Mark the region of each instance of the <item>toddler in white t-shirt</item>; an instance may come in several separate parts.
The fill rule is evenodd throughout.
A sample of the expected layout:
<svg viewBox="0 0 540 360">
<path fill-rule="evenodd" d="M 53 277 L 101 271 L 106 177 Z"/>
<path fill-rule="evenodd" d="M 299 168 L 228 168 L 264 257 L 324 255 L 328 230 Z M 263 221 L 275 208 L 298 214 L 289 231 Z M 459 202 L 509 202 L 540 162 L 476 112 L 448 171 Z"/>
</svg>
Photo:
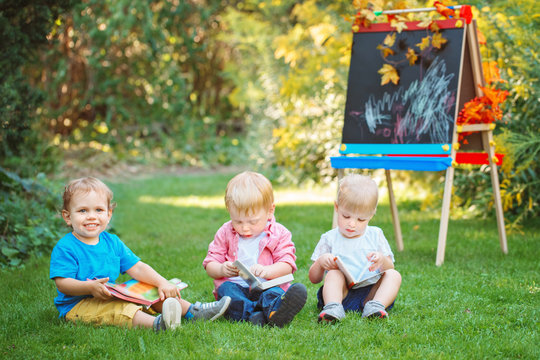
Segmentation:
<svg viewBox="0 0 540 360">
<path fill-rule="evenodd" d="M 340 180 L 337 199 L 334 205 L 337 216 L 337 228 L 323 234 L 311 258 L 313 262 L 309 271 L 309 278 L 312 283 L 319 283 L 324 279 L 324 283 L 318 292 L 318 306 L 321 311 L 317 320 L 329 322 L 340 320 L 345 316 L 345 311 L 361 311 L 363 317 L 371 317 L 387 318 L 387 312 L 393 305 L 401 284 L 401 275 L 394 268 L 394 257 L 389 245 L 381 229 L 373 226 L 368 226 L 369 222 L 375 214 L 378 200 L 378 189 L 376 184 L 371 178 L 360 175 L 349 175 Z M 349 283 L 335 261 L 338 256 L 353 276 L 363 275 L 356 284 L 349 289 Z"/>
</svg>

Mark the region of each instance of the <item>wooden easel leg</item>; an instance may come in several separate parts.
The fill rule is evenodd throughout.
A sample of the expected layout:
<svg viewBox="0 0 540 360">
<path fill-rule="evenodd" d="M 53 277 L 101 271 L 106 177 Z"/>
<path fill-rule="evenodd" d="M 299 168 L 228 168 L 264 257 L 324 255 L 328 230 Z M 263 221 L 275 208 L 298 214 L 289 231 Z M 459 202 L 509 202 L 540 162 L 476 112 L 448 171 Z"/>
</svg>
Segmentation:
<svg viewBox="0 0 540 360">
<path fill-rule="evenodd" d="M 448 226 L 450 208 L 450 204 L 452 192 L 453 179 L 454 175 L 454 167 L 449 167 L 446 171 L 445 185 L 444 190 L 440 224 L 438 244 L 436 259 L 436 265 L 439 266 L 443 264 L 444 260 L 446 243 Z"/>
<path fill-rule="evenodd" d="M 404 248 L 400 224 L 397 207 L 393 190 L 392 182 L 391 177 L 390 170 L 386 169 L 385 168 L 385 172 L 388 190 L 391 211 L 394 228 L 395 237 L 397 249 L 399 251 L 403 251 Z"/>
<path fill-rule="evenodd" d="M 338 169 L 338 185 L 336 193 L 336 200 L 337 198 L 337 191 L 339 191 L 339 182 L 344 176 L 344 169 Z M 333 217 L 332 228 L 333 228 L 337 227 L 337 214 L 334 207 Z"/>
<path fill-rule="evenodd" d="M 506 234 L 505 230 L 503 208 L 500 193 L 500 189 L 497 166 L 494 160 L 495 152 L 494 146 L 492 146 L 493 142 L 493 136 L 491 131 L 482 131 L 482 137 L 484 149 L 487 152 L 489 161 L 494 200 L 500 244 L 502 252 L 506 255 L 508 252 Z"/>
</svg>

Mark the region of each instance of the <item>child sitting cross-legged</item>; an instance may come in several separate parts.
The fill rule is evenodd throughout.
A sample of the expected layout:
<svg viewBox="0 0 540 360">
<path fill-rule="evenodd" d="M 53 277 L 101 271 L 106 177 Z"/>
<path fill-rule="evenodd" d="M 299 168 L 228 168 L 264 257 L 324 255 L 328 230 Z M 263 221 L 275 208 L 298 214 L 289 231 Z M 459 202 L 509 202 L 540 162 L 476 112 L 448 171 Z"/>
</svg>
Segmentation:
<svg viewBox="0 0 540 360">
<path fill-rule="evenodd" d="M 309 278 L 312 283 L 319 283 L 324 279 L 324 283 L 318 292 L 319 321 L 328 322 L 338 321 L 345 317 L 345 311 L 361 311 L 363 317 L 370 317 L 386 318 L 388 309 L 392 307 L 401 285 L 401 275 L 394 268 L 394 256 L 382 231 L 379 227 L 368 226 L 369 222 L 375 214 L 378 200 L 378 189 L 376 183 L 368 177 L 359 175 L 348 175 L 340 181 L 335 207 L 338 227 L 323 234 L 314 251 L 311 258 L 314 261 L 309 270 Z M 344 274 L 337 266 L 335 258 L 339 257 L 354 276 L 364 275 L 351 288 Z"/>
<path fill-rule="evenodd" d="M 180 325 L 182 316 L 187 319 L 213 320 L 221 316 L 226 310 L 231 299 L 225 296 L 218 302 L 192 304 L 180 297 L 179 289 L 164 278 L 132 252 L 117 236 L 105 231 L 113 214 L 112 192 L 104 183 L 94 177 L 86 177 L 69 182 L 64 191 L 62 216 L 72 231 L 59 240 L 52 251 L 50 263 L 50 277 L 56 283 L 58 295 L 54 301 L 61 318 L 72 321 L 133 327 L 143 327 L 152 328 L 156 331 L 174 329 Z M 142 306 L 112 297 L 104 284 L 108 281 L 114 282 L 120 274 L 126 273 L 134 279 L 156 286 L 162 301 L 155 304 L 151 307 L 162 314 L 153 316 L 145 311 Z"/>
<path fill-rule="evenodd" d="M 274 215 L 275 208 L 272 185 L 268 179 L 260 174 L 252 172 L 243 172 L 231 179 L 226 188 L 225 203 L 231 220 L 225 223 L 217 232 L 214 239 L 209 246 L 208 252 L 203 264 L 209 276 L 214 279 L 216 298 L 221 299 L 227 296 L 231 297 L 231 303 L 225 317 L 233 321 L 248 321 L 260 326 L 267 325 L 282 327 L 291 321 L 305 304 L 307 297 L 306 287 L 300 283 L 291 284 L 287 283 L 264 290 L 250 289 L 246 282 L 239 276 L 239 270 L 233 263 L 239 259 L 254 275 L 264 280 L 272 279 L 289 274 L 297 270 L 294 244 L 291 240 L 291 233 L 282 225 L 276 222 Z"/>
</svg>

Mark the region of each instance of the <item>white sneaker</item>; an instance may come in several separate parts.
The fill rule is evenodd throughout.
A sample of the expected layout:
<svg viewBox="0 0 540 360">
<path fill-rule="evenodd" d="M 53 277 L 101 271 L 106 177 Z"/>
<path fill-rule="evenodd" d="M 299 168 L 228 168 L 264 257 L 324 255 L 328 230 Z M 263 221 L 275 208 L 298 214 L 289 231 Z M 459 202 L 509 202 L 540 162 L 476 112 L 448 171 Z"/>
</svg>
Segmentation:
<svg viewBox="0 0 540 360">
<path fill-rule="evenodd" d="M 164 325 L 166 330 L 173 330 L 181 325 L 182 308 L 179 302 L 176 298 L 168 298 L 163 302 L 162 311 L 162 321 Z"/>
</svg>

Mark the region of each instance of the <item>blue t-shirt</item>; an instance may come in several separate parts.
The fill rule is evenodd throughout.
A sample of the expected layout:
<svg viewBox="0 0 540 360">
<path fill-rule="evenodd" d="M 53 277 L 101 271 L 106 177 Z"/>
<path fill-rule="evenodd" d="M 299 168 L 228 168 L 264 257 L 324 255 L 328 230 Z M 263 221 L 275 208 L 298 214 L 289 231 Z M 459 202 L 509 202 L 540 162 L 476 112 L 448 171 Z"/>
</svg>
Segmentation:
<svg viewBox="0 0 540 360">
<path fill-rule="evenodd" d="M 109 277 L 109 281 L 114 282 L 122 272 L 123 274 L 141 260 L 115 235 L 106 232 L 102 232 L 99 237 L 99 242 L 95 245 L 88 245 L 79 240 L 71 233 L 64 236 L 56 245 L 52 251 L 50 265 L 50 278 L 53 279 L 57 277 L 67 278 L 71 278 L 82 281 L 89 279 Z M 83 299 L 92 295 L 76 296 L 69 296 L 57 290 L 58 294 L 54 301 L 55 305 L 60 313 L 60 317 L 64 317 L 77 303 Z"/>
</svg>

